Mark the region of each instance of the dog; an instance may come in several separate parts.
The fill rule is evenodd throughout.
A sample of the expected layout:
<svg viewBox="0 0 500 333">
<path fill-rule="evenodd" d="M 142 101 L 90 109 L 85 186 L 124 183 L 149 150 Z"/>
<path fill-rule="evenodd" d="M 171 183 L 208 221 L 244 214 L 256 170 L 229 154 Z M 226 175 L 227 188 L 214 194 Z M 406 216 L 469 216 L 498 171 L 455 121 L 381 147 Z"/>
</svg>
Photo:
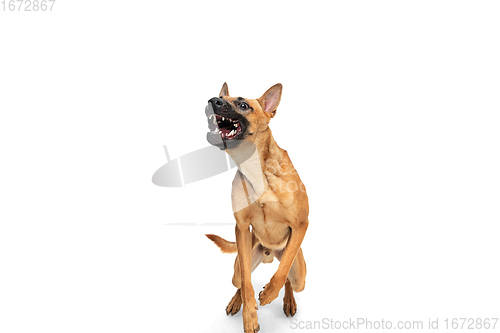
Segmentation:
<svg viewBox="0 0 500 333">
<path fill-rule="evenodd" d="M 259 99 L 252 99 L 229 96 L 228 85 L 224 83 L 219 96 L 209 99 L 206 111 L 210 130 L 207 134 L 207 140 L 213 145 L 225 150 L 238 167 L 232 186 L 231 198 L 236 225 L 235 229 L 236 241 L 231 242 L 212 234 L 205 235 L 211 240 L 225 253 L 237 253 L 232 281 L 237 290 L 226 309 L 226 314 L 234 315 L 243 307 L 242 312 L 244 332 L 254 333 L 260 330 L 257 314 L 257 305 L 251 280 L 251 273 L 261 262 L 270 263 L 275 256 L 280 262 L 277 271 L 259 294 L 259 301 L 261 306 L 268 304 L 277 298 L 282 287 L 285 287 L 283 309 L 286 316 L 294 316 L 297 308 L 293 292 L 300 292 L 305 288 L 306 265 L 301 247 L 309 223 L 308 218 L 309 210 L 307 192 L 286 151 L 279 147 L 273 137 L 269 125 L 270 120 L 275 117 L 282 93 L 282 85 L 278 83 L 270 88 Z"/>
</svg>

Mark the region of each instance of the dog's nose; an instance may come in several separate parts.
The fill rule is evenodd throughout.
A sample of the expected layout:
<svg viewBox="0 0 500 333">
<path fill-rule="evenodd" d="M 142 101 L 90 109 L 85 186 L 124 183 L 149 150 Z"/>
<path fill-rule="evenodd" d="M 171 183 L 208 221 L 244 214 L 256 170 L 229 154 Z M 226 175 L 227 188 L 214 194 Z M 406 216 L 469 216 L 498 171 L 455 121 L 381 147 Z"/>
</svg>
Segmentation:
<svg viewBox="0 0 500 333">
<path fill-rule="evenodd" d="M 216 97 L 209 99 L 208 103 L 212 104 L 214 110 L 221 108 L 224 104 L 223 100 L 217 97 Z"/>
</svg>

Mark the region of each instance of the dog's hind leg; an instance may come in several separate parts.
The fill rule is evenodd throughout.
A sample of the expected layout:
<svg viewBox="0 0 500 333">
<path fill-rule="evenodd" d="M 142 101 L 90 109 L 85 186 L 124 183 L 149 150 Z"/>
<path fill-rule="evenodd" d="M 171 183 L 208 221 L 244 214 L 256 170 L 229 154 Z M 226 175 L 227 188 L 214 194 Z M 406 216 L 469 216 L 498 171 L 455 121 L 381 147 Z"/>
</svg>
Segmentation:
<svg viewBox="0 0 500 333">
<path fill-rule="evenodd" d="M 229 303 L 226 308 L 226 313 L 227 315 L 231 314 L 232 316 L 239 312 L 240 309 L 242 304 L 241 289 L 242 288 L 238 288 L 237 291 Z"/>
<path fill-rule="evenodd" d="M 234 315 L 239 312 L 242 304 L 241 289 L 241 276 L 240 261 L 237 255 L 235 262 L 233 279 L 232 281 L 234 286 L 238 289 L 226 308 L 226 314 L 229 315 L 229 314 Z M 255 244 L 255 245 L 252 251 L 252 272 L 256 269 L 259 264 L 264 260 L 263 249 L 259 244 Z"/>
<path fill-rule="evenodd" d="M 295 258 L 291 268 L 288 274 L 287 280 L 285 284 L 285 295 L 283 299 L 283 309 L 286 316 L 294 316 L 297 310 L 297 305 L 294 296 L 293 292 L 299 292 L 303 290 L 305 286 L 306 265 L 301 248 L 300 248 Z M 276 253 L 277 260 L 281 260 L 282 254 L 281 251 Z"/>
<path fill-rule="evenodd" d="M 297 306 L 293 293 L 293 289 L 292 289 L 290 281 L 289 282 L 288 278 L 285 284 L 285 294 L 283 300 L 283 310 L 285 314 L 287 317 L 292 316 L 292 318 L 295 314 L 297 310 Z"/>
<path fill-rule="evenodd" d="M 306 265 L 301 247 L 299 250 L 290 269 L 288 276 L 288 281 L 289 279 L 292 289 L 296 292 L 300 292 L 304 289 L 305 285 L 306 269 Z"/>
</svg>

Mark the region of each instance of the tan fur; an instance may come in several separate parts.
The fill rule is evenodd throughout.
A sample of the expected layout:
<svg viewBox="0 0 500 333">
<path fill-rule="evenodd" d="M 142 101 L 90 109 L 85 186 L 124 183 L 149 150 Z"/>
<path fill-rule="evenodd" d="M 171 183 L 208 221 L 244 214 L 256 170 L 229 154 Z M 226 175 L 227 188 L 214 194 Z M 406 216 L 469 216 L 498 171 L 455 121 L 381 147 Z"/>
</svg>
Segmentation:
<svg viewBox="0 0 500 333">
<path fill-rule="evenodd" d="M 206 236 L 216 244 L 220 249 L 223 253 L 233 253 L 237 251 L 236 244 L 235 242 L 230 242 L 224 239 L 219 236 L 211 234 L 206 234 Z"/>
<path fill-rule="evenodd" d="M 276 115 L 276 109 L 280 101 L 282 87 L 279 83 L 269 89 L 263 96 L 257 99 L 245 99 L 254 111 L 244 115 L 250 123 L 249 134 L 245 140 L 255 143 L 259 156 L 261 169 L 240 167 L 233 181 L 232 196 L 233 203 L 244 198 L 249 189 L 257 188 L 263 185 L 263 192 L 257 200 L 247 207 L 233 213 L 236 220 L 236 244 L 227 241 L 215 235 L 206 235 L 224 252 L 233 252 L 235 248 L 238 253 L 235 263 L 233 283 L 238 290 L 225 311 L 234 315 L 243 305 L 244 332 L 253 333 L 260 329 L 257 319 L 257 308 L 250 276 L 260 262 L 271 262 L 273 256 L 281 261 L 277 271 L 259 295 L 260 305 L 267 305 L 278 296 L 280 290 L 286 283 L 284 303 L 284 311 L 287 316 L 293 316 L 297 310 L 293 292 L 303 291 L 305 284 L 306 267 L 301 248 L 301 244 L 308 226 L 308 200 L 305 188 L 286 151 L 279 147 L 273 137 L 269 125 L 270 120 Z M 228 85 L 224 84 L 220 96 L 234 105 L 235 98 L 229 96 Z M 234 160 L 238 160 L 238 148 L 225 150 Z"/>
</svg>

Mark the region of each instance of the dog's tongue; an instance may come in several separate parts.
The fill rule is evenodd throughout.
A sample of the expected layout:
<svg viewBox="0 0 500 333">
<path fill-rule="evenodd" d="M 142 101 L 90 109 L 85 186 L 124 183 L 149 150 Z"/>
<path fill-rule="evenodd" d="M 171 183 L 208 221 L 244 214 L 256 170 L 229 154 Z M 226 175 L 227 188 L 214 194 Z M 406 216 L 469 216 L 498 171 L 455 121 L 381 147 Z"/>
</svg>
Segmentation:
<svg viewBox="0 0 500 333">
<path fill-rule="evenodd" d="M 225 139 L 230 132 L 227 128 L 222 127 L 221 129 L 220 127 L 220 132 L 223 139 Z"/>
</svg>

